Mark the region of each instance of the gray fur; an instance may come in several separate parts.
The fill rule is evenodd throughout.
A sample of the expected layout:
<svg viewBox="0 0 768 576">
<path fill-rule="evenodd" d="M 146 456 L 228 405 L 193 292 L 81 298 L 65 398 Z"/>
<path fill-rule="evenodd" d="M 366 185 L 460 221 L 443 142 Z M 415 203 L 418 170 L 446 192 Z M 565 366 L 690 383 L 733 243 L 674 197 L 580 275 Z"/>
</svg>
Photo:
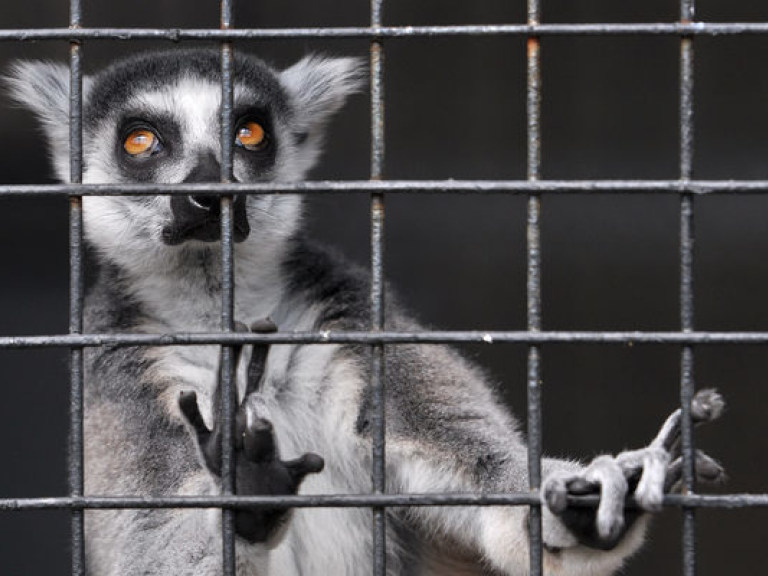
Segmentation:
<svg viewBox="0 0 768 576">
<path fill-rule="evenodd" d="M 88 350 L 86 357 L 86 493 L 110 495 L 215 494 L 219 481 L 205 468 L 176 402 L 181 391 L 196 391 L 204 418 L 210 422 L 218 352 L 216 346 Z M 386 351 L 388 490 L 402 493 L 528 491 L 527 452 L 516 422 L 495 396 L 481 371 L 448 346 L 392 345 Z M 200 157 L 218 163 L 218 57 L 214 51 L 197 50 L 142 54 L 115 64 L 86 81 L 84 157 L 84 182 L 182 182 L 197 170 Z M 99 269 L 86 301 L 86 331 L 160 333 L 219 329 L 220 287 L 219 243 L 191 240 L 172 247 L 162 242 L 161 229 L 175 217 L 168 198 L 85 198 L 85 232 Z M 247 401 L 252 413 L 272 421 L 283 455 L 290 459 L 310 450 L 324 456 L 327 469 L 304 482 L 304 493 L 364 493 L 370 491 L 370 446 L 369 349 L 362 346 L 278 345 L 270 348 L 263 389 Z M 289 196 L 249 196 L 246 207 L 251 234 L 235 246 L 236 318 L 247 323 L 269 315 L 282 330 L 365 330 L 369 322 L 367 275 L 302 236 L 300 200 Z M 637 495 L 645 509 L 657 510 L 672 449 L 655 443 L 645 450 L 598 458 L 587 466 L 548 458 L 543 463 L 545 565 L 548 575 L 612 574 L 640 545 L 647 522 L 642 518 L 627 529 L 623 508 L 632 473 L 643 473 Z M 318 158 L 324 125 L 361 83 L 360 63 L 352 59 L 308 58 L 280 73 L 251 55 L 236 58 L 235 109 L 256 109 L 274 139 L 271 155 L 257 158 L 236 150 L 234 172 L 238 181 L 302 179 Z M 528 574 L 527 511 L 522 508 L 429 508 L 390 512 L 389 574 Z M 87 511 L 87 557 L 90 576 L 170 575 L 215 576 L 221 572 L 219 512 L 207 510 Z M 297 509 L 285 532 L 263 546 L 238 542 L 239 574 L 290 576 L 313 574 L 354 575 L 371 573 L 370 511 L 353 509 Z M 26 62 L 12 70 L 11 92 L 43 120 L 60 178 L 66 178 L 66 69 L 56 65 Z M 164 154 L 143 164 L 122 156 L 120 125 L 136 116 L 163 127 Z M 602 490 L 602 502 L 587 531 L 596 531 L 600 550 L 585 545 L 585 536 L 572 530 L 567 502 L 574 485 Z M 389 294 L 387 327 L 394 330 L 419 329 Z M 712 472 L 716 465 L 702 455 L 701 470 Z M 680 464 L 672 465 L 677 482 Z"/>
</svg>

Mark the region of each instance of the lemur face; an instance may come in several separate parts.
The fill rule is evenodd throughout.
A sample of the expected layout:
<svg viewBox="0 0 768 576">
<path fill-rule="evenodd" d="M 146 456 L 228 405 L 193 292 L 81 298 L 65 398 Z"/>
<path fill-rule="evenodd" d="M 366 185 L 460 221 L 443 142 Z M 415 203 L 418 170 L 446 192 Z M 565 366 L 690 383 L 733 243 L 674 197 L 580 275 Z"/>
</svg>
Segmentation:
<svg viewBox="0 0 768 576">
<path fill-rule="evenodd" d="M 141 54 L 120 61 L 84 81 L 83 130 L 84 184 L 117 183 L 164 184 L 221 181 L 220 109 L 221 97 L 219 52 L 215 50 L 181 50 Z M 235 182 L 279 181 L 286 182 L 302 179 L 318 158 L 326 121 L 360 85 L 360 67 L 355 59 L 306 58 L 285 71 L 277 72 L 255 57 L 238 54 L 234 60 L 233 137 L 233 173 Z M 204 195 L 85 197 L 86 236 L 105 252 L 130 246 L 204 248 L 220 239 L 219 198 Z M 68 71 L 64 66 L 23 61 L 14 67 L 9 83 L 15 99 L 34 110 L 43 122 L 60 179 L 68 180 Z M 236 196 L 234 203 L 234 240 L 239 243 L 292 233 L 299 216 L 299 200 L 294 196 Z"/>
</svg>

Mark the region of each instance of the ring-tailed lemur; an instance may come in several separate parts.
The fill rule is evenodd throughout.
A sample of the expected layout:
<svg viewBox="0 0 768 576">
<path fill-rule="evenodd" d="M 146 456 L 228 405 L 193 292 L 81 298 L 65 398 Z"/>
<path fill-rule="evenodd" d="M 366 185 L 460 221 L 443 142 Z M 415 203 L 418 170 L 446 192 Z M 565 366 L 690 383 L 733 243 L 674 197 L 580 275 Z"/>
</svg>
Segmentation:
<svg viewBox="0 0 768 576">
<path fill-rule="evenodd" d="M 218 347 L 95 348 L 86 354 L 85 429 L 86 492 L 93 495 L 217 494 L 219 490 L 217 406 Z M 270 350 L 256 346 L 238 374 L 242 403 L 238 411 L 237 492 L 243 494 L 294 493 L 305 475 L 318 471 L 302 485 L 305 493 L 367 493 L 370 489 L 369 348 L 359 345 L 273 345 Z M 98 277 L 86 296 L 86 331 L 156 333 L 217 331 L 220 321 L 219 201 L 213 196 L 85 197 L 85 237 L 99 264 Z M 526 446 L 515 421 L 494 395 L 481 372 L 451 348 L 433 345 L 391 345 L 386 350 L 387 488 L 392 493 L 528 491 Z M 147 183 L 216 182 L 220 175 L 220 63 L 214 50 L 180 50 L 143 54 L 119 61 L 84 81 L 84 183 Z M 239 196 L 233 201 L 237 319 L 249 321 L 269 317 L 284 331 L 367 330 L 369 320 L 367 276 L 303 237 L 300 200 L 296 195 Z M 642 510 L 658 510 L 663 494 L 680 480 L 680 460 L 675 460 L 680 414 L 676 411 L 647 448 L 597 458 L 587 465 L 555 459 L 543 459 L 543 528 L 545 573 L 562 575 L 611 574 L 640 546 L 648 516 L 624 510 L 625 495 L 634 494 Z M 234 175 L 237 182 L 299 180 L 315 164 L 328 120 L 361 84 L 360 64 L 355 59 L 307 57 L 285 71 L 276 71 L 254 57 L 238 54 L 234 62 Z M 523 507 L 426 507 L 389 510 L 388 571 L 392 575 L 529 573 L 527 509 Z M 89 511 L 86 515 L 88 573 L 93 576 L 168 575 L 215 576 L 221 572 L 219 510 L 150 510 Z M 268 511 L 237 514 L 239 575 L 357 575 L 370 573 L 372 547 L 369 509 L 301 509 L 290 516 Z M 59 178 L 68 179 L 68 70 L 62 65 L 21 61 L 14 69 L 9 83 L 15 99 L 33 110 L 42 122 Z M 692 412 L 700 422 L 717 418 L 723 405 L 717 393 L 697 394 Z M 419 328 L 389 297 L 388 329 L 414 330 Z M 600 492 L 598 509 L 568 507 L 568 495 Z M 696 469 L 702 478 L 719 478 L 721 467 L 700 453 Z M 285 456 L 298 459 L 285 462 L 276 456 L 275 440 Z"/>
</svg>

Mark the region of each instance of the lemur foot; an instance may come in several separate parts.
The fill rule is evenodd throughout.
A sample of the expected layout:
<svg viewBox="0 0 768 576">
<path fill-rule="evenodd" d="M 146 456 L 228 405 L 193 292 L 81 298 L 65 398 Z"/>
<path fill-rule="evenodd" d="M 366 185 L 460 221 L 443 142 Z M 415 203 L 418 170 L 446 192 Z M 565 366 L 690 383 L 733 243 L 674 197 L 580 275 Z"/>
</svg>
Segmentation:
<svg viewBox="0 0 768 576">
<path fill-rule="evenodd" d="M 309 452 L 294 460 L 284 461 L 280 459 L 273 427 L 270 421 L 254 413 L 247 404 L 248 397 L 259 390 L 263 379 L 269 345 L 255 345 L 248 368 L 248 375 L 245 395 L 235 414 L 235 430 L 233 452 L 235 463 L 236 495 L 295 495 L 307 474 L 321 472 L 325 463 L 320 456 Z M 200 412 L 195 392 L 182 392 L 179 398 L 179 406 L 184 416 L 194 431 L 199 449 L 206 467 L 217 476 L 221 476 L 221 460 L 222 452 L 220 414 L 222 380 L 220 367 L 214 399 L 214 423 L 212 429 L 208 429 Z M 250 542 L 264 542 L 270 539 L 288 519 L 288 511 L 284 509 L 260 508 L 251 510 L 238 510 L 235 515 L 235 526 L 237 534 Z M 266 333 L 276 331 L 275 325 L 270 320 L 261 320 L 250 326 L 254 332 Z M 242 347 L 235 347 L 233 364 L 236 368 L 240 359 Z M 245 325 L 238 323 L 238 331 L 249 331 Z"/>
<path fill-rule="evenodd" d="M 681 428 L 681 410 L 677 409 L 667 418 L 654 440 L 645 448 L 623 452 L 615 456 L 598 456 L 581 472 L 554 472 L 544 479 L 542 487 L 542 501 L 565 525 L 583 545 L 605 550 L 614 548 L 642 513 L 659 511 L 662 505 L 664 494 L 676 488 L 682 480 L 682 459 L 678 457 Z M 691 408 L 692 421 L 697 425 L 715 420 L 723 413 L 724 401 L 715 390 L 702 390 L 693 397 Z M 697 479 L 709 482 L 716 482 L 725 479 L 725 473 L 717 462 L 702 452 L 696 451 L 695 468 Z M 600 494 L 600 501 L 597 507 L 569 505 L 568 497 Z M 634 496 L 639 508 L 624 508 L 629 496 Z"/>
</svg>

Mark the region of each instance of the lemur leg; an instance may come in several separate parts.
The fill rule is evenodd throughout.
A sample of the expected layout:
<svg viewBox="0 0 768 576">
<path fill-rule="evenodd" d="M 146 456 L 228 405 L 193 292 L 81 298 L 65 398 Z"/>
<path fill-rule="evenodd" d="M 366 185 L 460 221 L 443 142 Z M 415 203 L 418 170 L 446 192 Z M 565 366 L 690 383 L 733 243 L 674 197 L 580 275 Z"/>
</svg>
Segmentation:
<svg viewBox="0 0 768 576">
<path fill-rule="evenodd" d="M 542 498 L 548 508 L 583 545 L 608 551 L 618 544 L 644 511 L 660 511 L 665 493 L 671 490 L 681 480 L 682 464 L 680 459 L 674 460 L 679 451 L 681 412 L 679 408 L 667 418 L 657 435 L 646 448 L 622 452 L 616 456 L 598 456 L 584 469 L 577 472 L 554 471 L 545 478 L 542 487 Z M 712 390 L 701 390 L 693 399 L 691 409 L 692 420 L 696 425 L 712 421 L 722 414 L 724 403 L 719 394 Z M 697 452 L 695 465 L 697 477 L 704 481 L 717 481 L 725 477 L 722 468 L 712 459 L 702 452 Z M 569 505 L 569 498 L 600 493 L 600 501 L 597 507 Z M 626 499 L 633 495 L 639 508 L 625 508 Z"/>
<path fill-rule="evenodd" d="M 236 495 L 289 495 L 296 494 L 302 481 L 308 474 L 320 472 L 324 466 L 324 460 L 316 454 L 308 453 L 294 460 L 286 461 L 281 460 L 271 422 L 255 412 L 247 401 L 250 395 L 259 391 L 262 382 L 269 345 L 255 345 L 247 373 L 248 377 L 244 399 L 237 409 L 233 450 L 236 466 Z M 195 433 L 198 446 L 205 465 L 210 472 L 217 476 L 221 475 L 222 442 L 221 437 L 221 411 L 222 376 L 220 367 L 219 378 L 214 398 L 214 427 L 209 430 L 203 421 L 194 392 L 183 392 L 179 398 L 179 407 Z M 251 510 L 238 510 L 235 515 L 236 533 L 251 543 L 266 542 L 275 536 L 288 520 L 289 510 L 260 508 Z M 277 329 L 270 321 L 260 321 L 253 324 L 251 328 L 254 332 L 271 332 Z M 241 355 L 242 347 L 235 347 L 233 364 L 237 367 Z M 238 323 L 238 331 L 248 331 L 246 326 Z"/>
</svg>

